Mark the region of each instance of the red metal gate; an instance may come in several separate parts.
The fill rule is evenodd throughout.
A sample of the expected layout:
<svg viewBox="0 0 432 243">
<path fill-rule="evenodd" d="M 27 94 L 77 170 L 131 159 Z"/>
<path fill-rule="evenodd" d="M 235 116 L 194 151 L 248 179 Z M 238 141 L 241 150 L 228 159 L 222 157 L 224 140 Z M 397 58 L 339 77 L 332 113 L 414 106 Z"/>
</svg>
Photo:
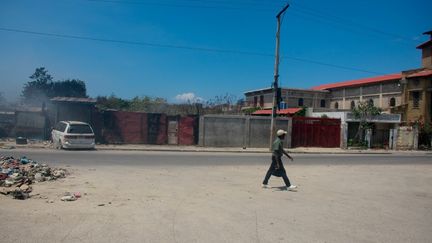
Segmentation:
<svg viewBox="0 0 432 243">
<path fill-rule="evenodd" d="M 340 119 L 319 118 L 303 117 L 293 117 L 292 136 L 292 147 L 340 147 L 340 132 L 341 130 L 340 125 L 341 123 Z"/>
</svg>

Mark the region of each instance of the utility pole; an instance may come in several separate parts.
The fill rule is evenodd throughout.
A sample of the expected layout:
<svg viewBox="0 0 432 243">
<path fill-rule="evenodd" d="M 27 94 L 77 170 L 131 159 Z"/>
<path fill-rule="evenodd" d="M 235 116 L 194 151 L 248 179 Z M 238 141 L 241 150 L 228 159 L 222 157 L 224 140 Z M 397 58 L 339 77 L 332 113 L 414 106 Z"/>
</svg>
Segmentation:
<svg viewBox="0 0 432 243">
<path fill-rule="evenodd" d="M 274 73 L 273 94 L 273 98 L 272 115 L 271 119 L 270 136 L 270 145 L 269 147 L 271 151 L 271 149 L 274 138 L 276 124 L 275 123 L 275 119 L 277 115 L 277 103 L 278 105 L 277 97 L 277 93 L 279 88 L 278 84 L 279 72 L 279 60 L 280 38 L 281 16 L 287 9 L 291 5 L 287 4 L 276 16 L 277 20 L 276 45 L 275 52 L 275 64 Z"/>
</svg>

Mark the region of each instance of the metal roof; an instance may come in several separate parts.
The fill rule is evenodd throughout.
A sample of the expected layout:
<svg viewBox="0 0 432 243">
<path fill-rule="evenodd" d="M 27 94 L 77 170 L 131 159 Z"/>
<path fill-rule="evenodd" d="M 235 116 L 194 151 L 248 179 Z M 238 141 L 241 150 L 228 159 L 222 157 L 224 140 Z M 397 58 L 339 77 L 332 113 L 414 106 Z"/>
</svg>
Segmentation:
<svg viewBox="0 0 432 243">
<path fill-rule="evenodd" d="M 65 102 L 82 103 L 96 103 L 96 100 L 91 98 L 87 98 L 69 97 L 55 97 L 49 100 L 56 102 Z"/>
<path fill-rule="evenodd" d="M 417 49 L 421 49 L 424 48 L 424 47 L 432 44 L 432 39 L 430 40 L 429 40 L 423 43 L 416 47 Z"/>
<path fill-rule="evenodd" d="M 302 108 L 289 108 L 287 109 L 283 109 L 277 110 L 277 114 L 282 115 L 292 115 L 302 110 Z M 272 114 L 272 110 L 271 109 L 269 110 L 258 110 L 252 113 L 254 115 L 270 115 Z"/>
<path fill-rule="evenodd" d="M 378 83 L 393 80 L 398 80 L 402 78 L 402 74 L 398 73 L 396 74 L 389 74 L 387 75 L 368 78 L 355 80 L 341 82 L 328 84 L 321 85 L 313 87 L 311 88 L 314 90 L 322 90 L 338 88 L 350 87 L 355 86 L 359 86 L 367 84 Z"/>
<path fill-rule="evenodd" d="M 291 91 L 289 90 L 296 91 L 313 92 L 321 92 L 325 93 L 328 91 L 324 90 L 318 90 L 308 89 L 292 88 L 287 88 L 281 87 L 282 90 L 286 90 Z M 244 94 L 252 93 L 257 92 L 270 91 L 274 88 L 268 87 L 270 88 L 265 88 L 254 90 L 244 92 Z"/>
<path fill-rule="evenodd" d="M 88 123 L 79 121 L 61 121 L 61 122 L 70 124 L 71 125 L 89 125 Z"/>
<path fill-rule="evenodd" d="M 413 74 L 411 74 L 407 76 L 408 78 L 421 77 L 432 76 L 432 70 L 424 70 Z"/>
</svg>

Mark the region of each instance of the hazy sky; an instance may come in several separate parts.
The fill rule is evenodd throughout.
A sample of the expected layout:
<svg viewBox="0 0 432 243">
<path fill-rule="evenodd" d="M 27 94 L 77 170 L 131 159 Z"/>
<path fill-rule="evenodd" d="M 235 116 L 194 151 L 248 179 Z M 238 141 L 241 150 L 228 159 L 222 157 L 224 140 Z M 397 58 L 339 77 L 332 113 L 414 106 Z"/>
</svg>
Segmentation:
<svg viewBox="0 0 432 243">
<path fill-rule="evenodd" d="M 75 78 L 86 81 L 89 96 L 116 94 L 124 98 L 146 95 L 165 98 L 172 102 L 198 97 L 208 99 L 221 94 L 229 93 L 241 98 L 244 91 L 270 86 L 273 79 L 276 20 L 275 15 L 287 1 L 276 0 L 105 0 L 0 0 L 0 91 L 10 100 L 16 99 L 36 67 L 45 67 L 56 80 Z M 369 0 L 349 1 L 293 0 L 284 17 L 282 26 L 280 80 L 284 87 L 308 88 L 315 85 L 398 72 L 408 69 L 420 67 L 420 51 L 414 48 L 428 38 L 421 33 L 432 29 L 432 1 L 427 0 L 399 1 Z"/>
</svg>

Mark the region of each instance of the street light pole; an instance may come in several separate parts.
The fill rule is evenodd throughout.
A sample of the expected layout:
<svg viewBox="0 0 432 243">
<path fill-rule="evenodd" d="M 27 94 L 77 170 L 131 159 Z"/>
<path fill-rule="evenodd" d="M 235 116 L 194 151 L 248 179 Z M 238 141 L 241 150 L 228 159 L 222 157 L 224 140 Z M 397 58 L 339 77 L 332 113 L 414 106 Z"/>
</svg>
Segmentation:
<svg viewBox="0 0 432 243">
<path fill-rule="evenodd" d="M 281 15 L 287 10 L 290 5 L 288 4 L 276 15 L 277 21 L 276 43 L 275 54 L 275 64 L 274 73 L 273 94 L 273 99 L 272 114 L 271 118 L 270 137 L 270 151 L 271 149 L 275 132 L 275 119 L 277 115 L 276 113 L 277 107 L 277 94 L 278 90 L 279 66 L 279 60 L 280 38 Z"/>
</svg>

